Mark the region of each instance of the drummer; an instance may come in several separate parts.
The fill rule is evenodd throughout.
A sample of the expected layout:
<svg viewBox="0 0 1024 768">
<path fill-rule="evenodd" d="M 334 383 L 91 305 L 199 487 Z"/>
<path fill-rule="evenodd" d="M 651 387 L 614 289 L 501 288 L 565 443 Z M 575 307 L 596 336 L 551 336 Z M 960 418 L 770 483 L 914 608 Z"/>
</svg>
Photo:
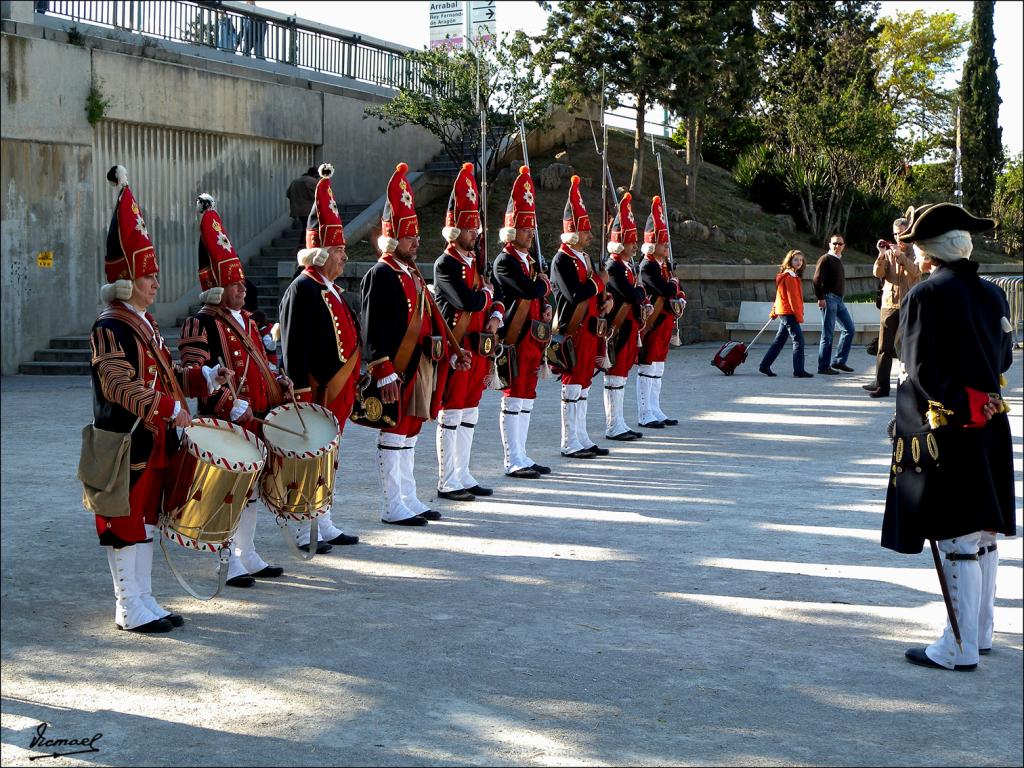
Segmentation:
<svg viewBox="0 0 1024 768">
<path fill-rule="evenodd" d="M 203 366 L 222 362 L 233 370 L 235 386 L 224 387 L 212 396 L 198 398 L 198 414 L 233 422 L 253 432 L 262 433 L 254 417 L 263 418 L 269 410 L 290 399 L 290 380 L 273 372 L 267 360 L 259 330 L 250 313 L 243 308 L 246 296 L 246 285 L 241 263 L 216 209 L 215 198 L 204 192 L 196 199 L 196 208 L 200 216 L 200 235 L 198 253 L 202 308 L 183 325 L 179 345 L 182 361 L 187 366 Z M 283 568 L 267 564 L 256 551 L 254 541 L 258 512 L 253 500 L 243 510 L 232 541 L 226 585 L 251 588 L 257 578 L 277 578 L 284 574 Z"/>
<path fill-rule="evenodd" d="M 320 179 L 316 186 L 314 202 L 307 221 L 306 248 L 298 252 L 297 259 L 302 269 L 285 291 L 279 311 L 283 368 L 295 383 L 295 399 L 300 402 L 311 402 L 324 406 L 334 414 L 342 432 L 352 410 L 361 361 L 359 326 L 357 319 L 334 282 L 342 275 L 347 261 L 345 237 L 330 181 L 335 169 L 325 162 L 319 168 Z M 317 518 L 319 543 L 314 547 L 317 554 L 329 551 L 332 545 L 353 545 L 359 541 L 358 536 L 348 535 L 334 525 L 329 508 Z M 299 526 L 297 534 L 299 548 L 309 551 L 309 527 Z"/>
<path fill-rule="evenodd" d="M 106 305 L 95 322 L 90 337 L 95 427 L 109 432 L 131 434 L 129 490 L 123 515 L 95 518 L 100 544 L 106 547 L 115 593 L 115 623 L 118 629 L 144 633 L 162 633 L 185 623 L 182 617 L 160 606 L 152 595 L 151 576 L 154 534 L 168 459 L 179 448 L 176 427 L 186 427 L 192 422 L 185 397 L 212 394 L 231 376 L 227 368 L 203 366 L 183 367 L 173 362 L 153 317 L 146 310 L 155 300 L 159 287 L 159 265 L 139 207 L 128 185 L 125 167 L 113 166 L 106 177 L 117 189 L 117 199 L 107 238 L 105 273 L 108 281 L 101 289 L 101 298 Z"/>
</svg>

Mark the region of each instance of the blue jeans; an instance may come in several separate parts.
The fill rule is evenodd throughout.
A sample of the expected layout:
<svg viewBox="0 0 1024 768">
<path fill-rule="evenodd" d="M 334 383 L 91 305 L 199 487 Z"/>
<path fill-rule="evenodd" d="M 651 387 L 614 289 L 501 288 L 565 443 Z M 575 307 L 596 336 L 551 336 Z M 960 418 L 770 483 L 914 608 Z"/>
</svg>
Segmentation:
<svg viewBox="0 0 1024 768">
<path fill-rule="evenodd" d="M 804 371 L 804 339 L 801 327 L 793 315 L 779 315 L 780 324 L 776 335 L 772 343 L 766 352 L 759 366 L 762 371 L 770 369 L 785 344 L 787 336 L 792 338 L 793 354 L 793 369 L 795 374 Z"/>
<path fill-rule="evenodd" d="M 841 296 L 829 293 L 825 297 L 826 305 L 822 311 L 822 329 L 818 355 L 818 371 L 825 370 L 833 364 L 845 365 L 852 346 L 855 330 L 854 324 Z M 833 335 L 837 319 L 842 328 L 838 350 L 834 358 L 832 357 Z"/>
</svg>

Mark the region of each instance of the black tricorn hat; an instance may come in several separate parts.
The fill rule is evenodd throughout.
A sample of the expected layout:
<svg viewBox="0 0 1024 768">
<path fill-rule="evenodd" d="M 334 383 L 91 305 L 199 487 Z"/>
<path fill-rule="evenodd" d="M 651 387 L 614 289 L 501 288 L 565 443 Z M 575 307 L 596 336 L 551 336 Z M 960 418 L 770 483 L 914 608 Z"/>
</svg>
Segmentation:
<svg viewBox="0 0 1024 768">
<path fill-rule="evenodd" d="M 905 215 L 909 222 L 908 229 L 897 237 L 898 241 L 907 243 L 930 239 L 954 230 L 962 230 L 971 233 L 986 232 L 996 227 L 996 221 L 992 219 L 975 217 L 961 207 L 951 203 L 944 202 L 936 204 L 926 204 L 916 208 L 912 207 L 908 208 Z"/>
</svg>

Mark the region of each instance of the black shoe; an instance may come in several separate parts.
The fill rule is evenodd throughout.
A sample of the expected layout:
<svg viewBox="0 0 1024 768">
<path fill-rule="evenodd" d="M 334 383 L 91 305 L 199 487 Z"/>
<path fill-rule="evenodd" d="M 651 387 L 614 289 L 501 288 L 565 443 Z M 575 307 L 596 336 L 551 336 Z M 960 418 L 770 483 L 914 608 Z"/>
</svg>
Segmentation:
<svg viewBox="0 0 1024 768">
<path fill-rule="evenodd" d="M 848 366 L 845 364 L 837 364 L 833 363 L 831 367 L 836 370 L 844 372 L 849 373 L 855 372 L 853 368 Z"/>
<path fill-rule="evenodd" d="M 831 368 L 826 369 L 818 369 L 818 375 L 838 375 L 840 372 Z"/>
<path fill-rule="evenodd" d="M 979 648 L 979 655 L 988 655 L 992 653 L 992 648 Z"/>
<path fill-rule="evenodd" d="M 466 489 L 458 489 L 451 491 L 444 491 L 438 490 L 437 493 L 438 498 L 459 501 L 473 501 L 476 497 Z"/>
<path fill-rule="evenodd" d="M 325 542 L 318 542 L 315 552 L 317 554 L 325 554 L 331 551 L 334 548 L 329 544 Z M 309 551 L 309 543 L 306 544 L 298 545 L 298 549 L 307 552 Z"/>
<path fill-rule="evenodd" d="M 546 466 L 540 465 L 535 463 L 529 468 L 541 475 L 546 475 L 551 473 L 551 468 Z"/>
<path fill-rule="evenodd" d="M 250 575 L 256 578 L 278 578 L 284 574 L 284 569 L 279 566 L 272 566 L 268 565 L 262 569 Z"/>
<path fill-rule="evenodd" d="M 348 535 L 341 532 L 339 535 L 325 542 L 330 545 L 353 545 L 359 542 L 359 537 L 354 535 Z"/>
<path fill-rule="evenodd" d="M 417 516 L 421 518 L 428 521 L 438 521 L 442 519 L 442 514 L 432 509 L 428 509 Z"/>
<path fill-rule="evenodd" d="M 654 421 L 646 423 L 639 423 L 639 427 L 660 429 L 666 426 L 663 422 L 659 421 Z"/>
<path fill-rule="evenodd" d="M 593 458 L 596 454 L 592 451 L 588 449 L 582 449 L 572 452 L 561 452 L 561 456 L 569 458 Z"/>
<path fill-rule="evenodd" d="M 395 521 L 380 520 L 382 523 L 401 526 L 419 527 L 420 526 L 426 526 L 428 521 L 424 518 L 418 515 L 413 517 Z"/>
<path fill-rule="evenodd" d="M 876 383 L 872 382 L 872 383 L 862 385 L 862 388 L 870 392 L 879 388 Z"/>
<path fill-rule="evenodd" d="M 869 391 L 869 396 L 873 398 L 888 398 L 891 392 L 887 389 L 884 390 L 880 389 Z"/>
<path fill-rule="evenodd" d="M 522 468 L 505 474 L 508 477 L 523 479 L 535 479 L 540 477 L 540 473 L 532 468 Z"/>
<path fill-rule="evenodd" d="M 587 448 L 586 450 L 590 451 L 594 456 L 606 456 L 610 453 L 609 449 L 604 448 L 594 445 Z"/>
<path fill-rule="evenodd" d="M 795 378 L 812 378 L 814 375 L 806 371 L 800 371 L 793 374 Z"/>
<path fill-rule="evenodd" d="M 140 633 L 165 633 L 170 631 L 174 626 L 168 618 L 164 617 L 149 622 L 134 628 L 128 629 L 120 625 L 115 624 L 119 630 Z"/>
<path fill-rule="evenodd" d="M 945 670 L 949 669 L 937 663 L 927 656 L 925 647 L 916 647 L 908 649 L 905 653 L 905 658 L 910 662 L 916 665 Z M 965 664 L 963 665 L 955 665 L 953 669 L 956 671 L 970 671 L 977 668 L 978 664 Z"/>
<path fill-rule="evenodd" d="M 678 425 L 679 421 L 677 419 L 667 418 L 661 421 L 664 426 L 674 426 Z"/>
<path fill-rule="evenodd" d="M 247 588 L 252 587 L 255 583 L 255 578 L 248 574 L 245 574 L 227 579 L 225 583 L 228 586 L 243 588 Z"/>
<path fill-rule="evenodd" d="M 634 432 L 630 430 L 627 430 L 617 435 L 606 435 L 605 438 L 609 440 L 622 441 L 633 441 L 639 439 L 642 435 L 639 433 Z"/>
<path fill-rule="evenodd" d="M 778 375 L 769 369 L 759 368 L 759 372 L 764 375 L 770 377 L 775 377 Z"/>
<path fill-rule="evenodd" d="M 181 627 L 184 623 L 184 618 L 180 614 L 170 613 L 162 618 L 170 622 L 173 627 Z"/>
<path fill-rule="evenodd" d="M 493 490 L 489 488 L 483 487 L 478 484 L 470 488 L 464 489 L 475 496 L 484 496 L 484 497 L 493 495 Z"/>
</svg>

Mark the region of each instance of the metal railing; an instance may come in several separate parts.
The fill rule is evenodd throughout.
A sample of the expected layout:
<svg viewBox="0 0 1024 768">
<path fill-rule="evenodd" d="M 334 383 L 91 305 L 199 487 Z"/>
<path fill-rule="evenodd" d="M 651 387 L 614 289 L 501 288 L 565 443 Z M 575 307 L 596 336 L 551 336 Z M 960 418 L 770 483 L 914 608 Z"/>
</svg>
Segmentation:
<svg viewBox="0 0 1024 768">
<path fill-rule="evenodd" d="M 180 0 L 52 0 L 36 4 L 36 12 L 74 22 L 121 30 L 179 43 L 214 49 L 246 59 L 250 57 L 390 88 L 404 87 L 413 90 L 423 90 L 420 66 L 406 57 L 412 49 L 296 18 L 233 3 Z"/>
<path fill-rule="evenodd" d="M 1021 344 L 1021 330 L 1024 325 L 1024 278 L 1018 275 L 1007 276 L 982 275 L 983 278 L 1002 288 L 1006 295 L 1008 301 L 1010 312 L 1009 320 L 1012 326 L 1013 344 L 1015 348 L 1019 348 Z"/>
</svg>

